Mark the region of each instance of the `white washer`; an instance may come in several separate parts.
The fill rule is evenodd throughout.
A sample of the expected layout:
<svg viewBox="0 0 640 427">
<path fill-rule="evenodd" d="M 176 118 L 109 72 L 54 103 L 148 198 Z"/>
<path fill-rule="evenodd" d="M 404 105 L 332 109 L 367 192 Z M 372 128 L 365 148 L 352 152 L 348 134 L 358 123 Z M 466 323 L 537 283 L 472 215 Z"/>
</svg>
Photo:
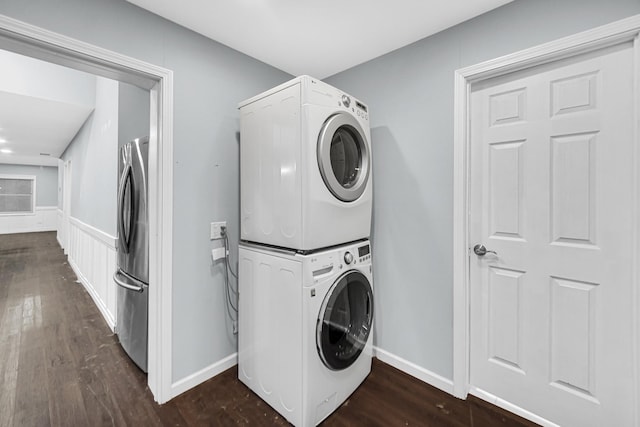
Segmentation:
<svg viewBox="0 0 640 427">
<path fill-rule="evenodd" d="M 304 251 L 309 251 L 370 237 L 372 194 L 371 175 L 371 151 L 368 107 L 361 102 L 333 87 L 309 76 L 301 76 L 250 99 L 240 103 L 241 139 L 240 147 L 241 179 L 241 240 Z"/>
<path fill-rule="evenodd" d="M 286 252 L 269 251 L 264 248 L 242 244 L 239 249 L 240 274 L 239 279 L 239 379 L 290 422 L 299 427 L 315 426 L 328 416 L 343 403 L 364 380 L 371 370 L 373 307 L 373 287 L 370 246 L 368 240 L 308 255 Z"/>
</svg>

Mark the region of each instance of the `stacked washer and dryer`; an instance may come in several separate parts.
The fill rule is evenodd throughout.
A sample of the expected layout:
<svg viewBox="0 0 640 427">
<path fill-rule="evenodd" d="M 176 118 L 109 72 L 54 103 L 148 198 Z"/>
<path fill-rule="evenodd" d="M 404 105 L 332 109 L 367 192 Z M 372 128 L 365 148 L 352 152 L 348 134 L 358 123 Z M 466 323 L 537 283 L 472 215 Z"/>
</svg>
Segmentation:
<svg viewBox="0 0 640 427">
<path fill-rule="evenodd" d="M 370 236 L 372 200 L 370 131 L 367 106 L 345 93 L 309 76 L 301 76 L 241 103 L 241 240 L 239 250 L 239 379 L 290 422 L 296 426 L 315 426 L 337 409 L 365 379 L 371 370 L 373 311 L 373 287 Z"/>
</svg>

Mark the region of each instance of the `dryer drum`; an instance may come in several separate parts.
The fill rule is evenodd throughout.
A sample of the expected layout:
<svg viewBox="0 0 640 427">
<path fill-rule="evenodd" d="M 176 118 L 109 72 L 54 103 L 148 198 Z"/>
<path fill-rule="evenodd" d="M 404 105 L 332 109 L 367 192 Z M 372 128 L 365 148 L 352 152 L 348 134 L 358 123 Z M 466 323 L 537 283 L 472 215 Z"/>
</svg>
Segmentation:
<svg viewBox="0 0 640 427">
<path fill-rule="evenodd" d="M 360 272 L 356 270 L 345 272 L 332 287 L 326 296 L 319 314 L 316 335 L 316 342 L 319 355 L 326 367 L 332 370 L 344 370 L 355 362 L 367 344 L 373 321 L 373 292 L 368 279 Z"/>
<path fill-rule="evenodd" d="M 345 188 L 350 188 L 356 184 L 359 172 L 361 168 L 362 158 L 360 144 L 358 144 L 358 137 L 354 129 L 344 126 L 336 131 L 332 139 L 330 150 L 331 167 L 334 175 L 340 184 Z"/>
</svg>

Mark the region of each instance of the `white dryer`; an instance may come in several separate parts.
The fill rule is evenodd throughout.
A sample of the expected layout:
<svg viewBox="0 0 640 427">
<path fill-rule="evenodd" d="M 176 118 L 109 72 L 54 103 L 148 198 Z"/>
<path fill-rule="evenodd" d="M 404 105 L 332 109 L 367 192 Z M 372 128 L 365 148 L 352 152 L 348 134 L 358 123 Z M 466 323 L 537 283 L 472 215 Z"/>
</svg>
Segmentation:
<svg viewBox="0 0 640 427">
<path fill-rule="evenodd" d="M 303 251 L 312 250 L 370 237 L 372 196 L 371 173 L 371 149 L 368 107 L 342 91 L 309 76 L 301 76 L 250 99 L 240 103 L 241 139 L 240 147 L 241 189 L 241 240 Z"/>
<path fill-rule="evenodd" d="M 365 379 L 371 370 L 373 311 L 373 287 L 370 246 L 367 240 L 308 255 L 286 252 L 267 251 L 263 247 L 241 244 L 239 251 L 239 336 L 238 369 L 239 379 L 290 422 L 299 427 L 315 426 L 327 417 L 345 401 Z"/>
</svg>

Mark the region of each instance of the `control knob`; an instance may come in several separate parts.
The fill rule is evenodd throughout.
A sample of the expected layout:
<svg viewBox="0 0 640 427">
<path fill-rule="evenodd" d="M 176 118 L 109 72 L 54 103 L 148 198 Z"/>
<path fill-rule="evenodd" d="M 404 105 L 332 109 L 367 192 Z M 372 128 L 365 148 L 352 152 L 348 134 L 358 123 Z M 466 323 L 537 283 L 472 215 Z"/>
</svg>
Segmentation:
<svg viewBox="0 0 640 427">
<path fill-rule="evenodd" d="M 348 252 L 346 252 L 344 256 L 344 260 L 347 265 L 351 264 L 353 262 L 354 258 L 352 253 Z"/>
<path fill-rule="evenodd" d="M 342 101 L 343 105 L 347 108 L 349 108 L 351 100 L 349 96 L 345 95 L 342 95 Z"/>
</svg>

